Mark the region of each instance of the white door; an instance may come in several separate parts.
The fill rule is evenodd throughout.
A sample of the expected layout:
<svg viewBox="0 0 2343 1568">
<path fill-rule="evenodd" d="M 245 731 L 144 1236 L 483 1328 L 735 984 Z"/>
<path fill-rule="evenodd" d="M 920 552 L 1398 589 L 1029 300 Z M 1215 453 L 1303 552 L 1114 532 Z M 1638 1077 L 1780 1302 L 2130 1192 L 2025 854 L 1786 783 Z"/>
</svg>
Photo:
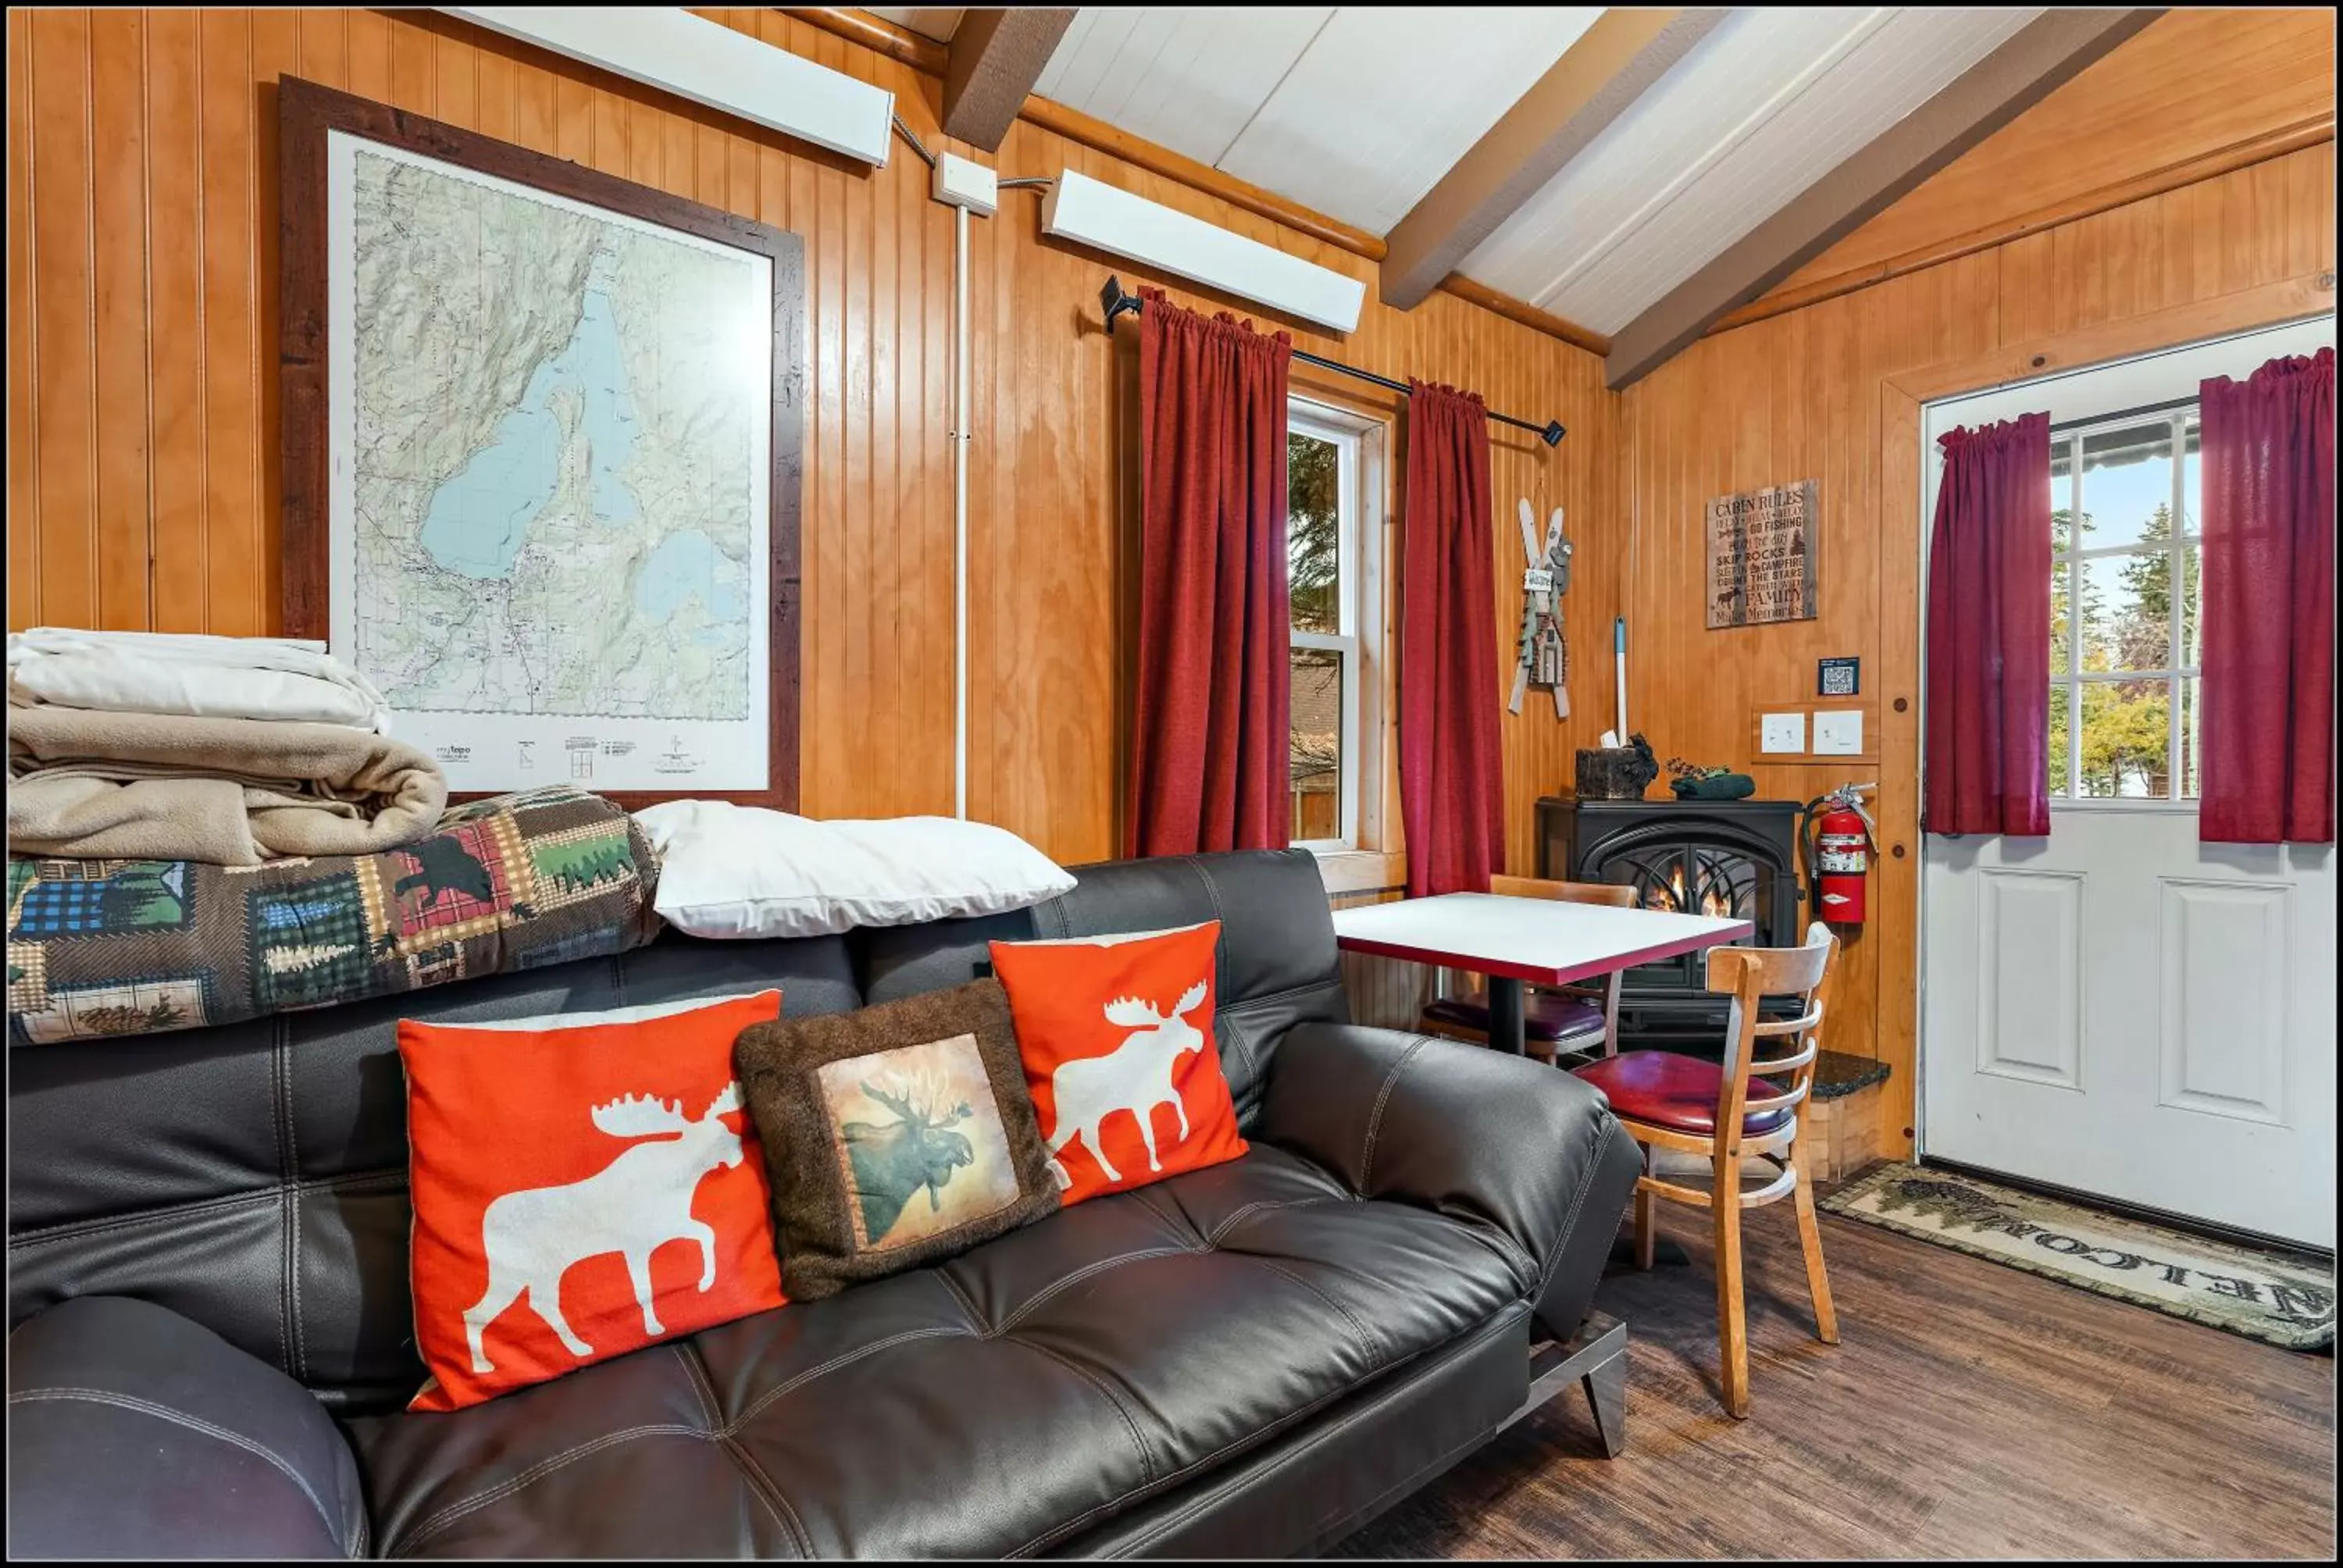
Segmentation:
<svg viewBox="0 0 2343 1568">
<path fill-rule="evenodd" d="M 2329 1249 L 2335 1244 L 2335 882 L 2332 848 L 2199 845 L 2195 808 L 2197 598 L 2195 391 L 2206 376 L 2245 377 L 2268 358 L 2334 343 L 2332 317 L 1934 406 L 1926 413 L 1926 517 L 1933 519 L 1940 433 L 2046 408 L 2054 420 L 2054 636 L 2050 835 L 2046 839 L 1927 836 L 1924 849 L 1920 1150 L 1930 1156 Z"/>
</svg>

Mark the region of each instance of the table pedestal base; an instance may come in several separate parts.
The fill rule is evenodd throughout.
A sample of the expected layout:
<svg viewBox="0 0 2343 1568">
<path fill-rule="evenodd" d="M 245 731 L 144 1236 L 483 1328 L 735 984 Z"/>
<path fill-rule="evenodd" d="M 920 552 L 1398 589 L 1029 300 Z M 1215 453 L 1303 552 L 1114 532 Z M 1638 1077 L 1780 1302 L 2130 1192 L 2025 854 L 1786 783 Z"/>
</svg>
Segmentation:
<svg viewBox="0 0 2343 1568">
<path fill-rule="evenodd" d="M 1525 1054 L 1524 986 L 1520 980 L 1493 975 L 1486 980 L 1489 1012 L 1488 1042 L 1493 1048 L 1517 1055 Z"/>
</svg>

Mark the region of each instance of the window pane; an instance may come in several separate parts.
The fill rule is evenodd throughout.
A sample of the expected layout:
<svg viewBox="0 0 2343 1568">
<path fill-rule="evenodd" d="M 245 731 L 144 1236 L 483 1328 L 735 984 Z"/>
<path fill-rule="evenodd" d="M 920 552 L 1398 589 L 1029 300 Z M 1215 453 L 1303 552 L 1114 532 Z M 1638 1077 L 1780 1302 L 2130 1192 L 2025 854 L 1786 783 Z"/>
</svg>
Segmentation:
<svg viewBox="0 0 2343 1568">
<path fill-rule="evenodd" d="M 2201 531 L 2201 434 L 2198 417 L 2193 414 L 2187 417 L 2185 429 L 2183 479 L 2183 534 L 2194 535 Z"/>
<path fill-rule="evenodd" d="M 2202 665 L 2202 631 L 2203 593 L 2200 547 L 2191 544 L 2181 548 L 2183 609 L 2183 649 L 2180 664 L 2194 668 Z"/>
<path fill-rule="evenodd" d="M 2167 668 L 2171 651 L 2171 554 L 2167 550 L 2083 560 L 2078 591 L 2082 608 L 2081 668 L 2086 671 Z"/>
<path fill-rule="evenodd" d="M 2058 439 L 2052 447 L 2051 496 L 2054 552 L 2064 553 L 2075 548 L 2072 533 L 2073 490 L 2071 482 L 2073 441 L 2070 437 Z"/>
<path fill-rule="evenodd" d="M 2052 621 L 2050 658 L 2050 669 L 2053 676 L 2069 673 L 2071 669 L 2070 651 L 2075 629 L 2070 614 L 2069 591 L 2073 563 L 2060 562 L 2053 565 L 2051 588 Z"/>
<path fill-rule="evenodd" d="M 1294 841 L 1333 839 L 1342 837 L 1343 815 L 1341 799 L 1342 730 L 1342 651 L 1294 647 L 1290 653 L 1292 832 Z"/>
<path fill-rule="evenodd" d="M 2199 760 L 2201 727 L 2200 682 L 2197 677 L 2187 677 L 2180 679 L 2182 719 L 2177 741 L 2181 753 L 2179 794 L 2182 799 L 2197 799 L 2199 795 Z"/>
<path fill-rule="evenodd" d="M 2096 548 L 2166 539 L 2171 538 L 2172 445 L 2170 422 L 2167 420 L 2086 435 L 2082 440 L 2082 548 Z"/>
<path fill-rule="evenodd" d="M 1334 443 L 1303 434 L 1288 433 L 1289 513 L 1288 522 L 1289 595 L 1293 629 L 1340 635 L 1340 449 Z"/>
<path fill-rule="evenodd" d="M 2049 732 L 2047 748 L 2048 793 L 2055 798 L 2070 794 L 2069 688 L 2064 685 L 2054 685 L 2050 691 Z"/>
<path fill-rule="evenodd" d="M 2082 686 L 2082 722 L 2079 795 L 2094 798 L 2145 798 L 2165 794 L 2168 738 L 2168 683 L 2163 679 L 2120 683 L 2093 682 Z"/>
</svg>

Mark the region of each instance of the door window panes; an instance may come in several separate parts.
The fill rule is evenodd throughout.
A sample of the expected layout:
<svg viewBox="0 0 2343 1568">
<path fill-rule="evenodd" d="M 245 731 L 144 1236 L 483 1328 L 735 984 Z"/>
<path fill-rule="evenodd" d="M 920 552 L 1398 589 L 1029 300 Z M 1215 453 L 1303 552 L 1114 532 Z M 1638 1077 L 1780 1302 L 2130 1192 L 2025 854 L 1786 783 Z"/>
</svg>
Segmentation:
<svg viewBox="0 0 2343 1568">
<path fill-rule="evenodd" d="M 2196 794 L 2194 689 L 2200 655 L 2202 588 L 2197 531 L 2200 473 L 2196 408 L 2192 406 L 2152 416 L 2137 416 L 2054 431 L 2051 473 L 2053 550 L 2049 793 L 2068 799 L 2185 799 Z"/>
</svg>

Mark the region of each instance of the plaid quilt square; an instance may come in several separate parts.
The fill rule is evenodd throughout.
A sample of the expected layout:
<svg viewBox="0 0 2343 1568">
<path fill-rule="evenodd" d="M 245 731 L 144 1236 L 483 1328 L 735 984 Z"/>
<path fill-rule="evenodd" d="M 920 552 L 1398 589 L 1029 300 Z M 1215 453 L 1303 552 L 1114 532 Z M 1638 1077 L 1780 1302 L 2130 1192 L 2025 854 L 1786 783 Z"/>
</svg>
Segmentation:
<svg viewBox="0 0 2343 1568">
<path fill-rule="evenodd" d="M 87 876 L 88 862 L 27 861 L 34 870 L 20 885 L 12 861 L 12 934 L 26 939 L 178 929 L 187 923 L 192 908 L 186 895 L 187 864 L 180 861 L 110 861 L 103 877 Z"/>
<path fill-rule="evenodd" d="M 367 994 L 374 966 L 371 936 L 356 876 L 347 871 L 319 880 L 253 890 L 246 894 L 252 985 L 263 1010 L 306 1006 Z"/>
<path fill-rule="evenodd" d="M 95 932 L 104 929 L 104 883 L 76 880 L 38 880 L 26 889 L 18 902 L 15 928 L 21 935 L 37 938 Z"/>
<path fill-rule="evenodd" d="M 461 935 L 456 928 L 494 926 L 497 916 L 513 911 L 517 902 L 514 874 L 499 827 L 509 830 L 508 823 L 491 818 L 465 822 L 383 857 L 383 872 L 387 881 L 389 923 L 405 950 L 415 950 L 420 939 L 440 934 Z"/>
<path fill-rule="evenodd" d="M 41 943 L 11 941 L 6 944 L 8 1008 L 12 1015 L 45 1010 L 48 1005 L 45 952 Z"/>
</svg>

